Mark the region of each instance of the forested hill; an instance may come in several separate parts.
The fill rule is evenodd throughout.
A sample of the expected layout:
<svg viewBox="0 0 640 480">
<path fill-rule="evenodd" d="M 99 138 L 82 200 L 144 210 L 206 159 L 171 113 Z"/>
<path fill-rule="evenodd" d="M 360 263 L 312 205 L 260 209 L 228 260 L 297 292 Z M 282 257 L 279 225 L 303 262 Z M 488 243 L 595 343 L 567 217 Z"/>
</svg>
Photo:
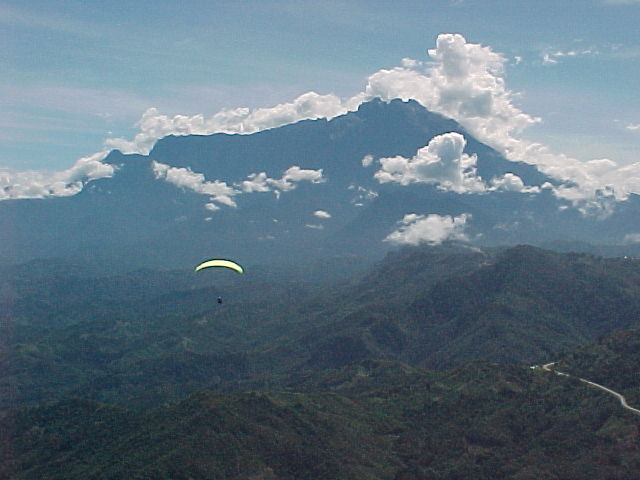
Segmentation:
<svg viewBox="0 0 640 480">
<path fill-rule="evenodd" d="M 604 335 L 595 342 L 583 346 L 570 353 L 558 357 L 556 367 L 561 371 L 599 383 L 624 395 L 630 405 L 640 409 L 640 345 L 640 330 L 619 331 Z"/>
<path fill-rule="evenodd" d="M 452 479 L 559 479 L 566 480 L 634 478 L 640 468 L 638 417 L 624 411 L 603 393 L 544 371 L 507 365 L 475 364 L 436 375 L 395 362 L 358 362 L 323 378 L 324 393 L 282 392 L 221 393 L 204 391 L 179 403 L 149 411 L 132 411 L 87 401 L 70 401 L 0 416 L 0 478 L 17 480 L 38 479 L 154 479 L 165 480 L 246 479 Z"/>
<path fill-rule="evenodd" d="M 524 246 L 489 251 L 450 243 L 436 248 L 411 248 L 395 252 L 369 270 L 333 283 L 301 282 L 299 276 L 260 275 L 230 277 L 219 283 L 196 280 L 192 273 L 143 271 L 129 276 L 95 277 L 90 269 L 20 267 L 2 281 L 0 479 L 247 479 L 357 478 L 378 479 L 536 479 L 633 478 L 640 469 L 639 419 L 610 395 L 572 379 L 529 366 L 558 360 L 558 368 L 624 392 L 630 403 L 637 402 L 638 330 L 619 330 L 640 326 L 640 283 L 637 259 L 560 253 Z M 214 301 L 219 294 L 225 298 L 221 306 Z"/>
<path fill-rule="evenodd" d="M 211 276 L 202 279 L 191 272 L 142 271 L 128 276 L 78 277 L 79 270 L 48 275 L 34 266 L 4 280 L 2 295 L 1 399 L 3 407 L 38 403 L 79 396 L 131 406 L 147 406 L 180 399 L 205 387 L 232 392 L 252 388 L 296 388 L 321 371 L 337 369 L 355 362 L 376 359 L 405 362 L 410 365 L 443 369 L 476 360 L 528 365 L 556 360 L 558 354 L 583 344 L 610 330 L 640 327 L 640 278 L 637 259 L 608 259 L 582 254 L 562 254 L 525 246 L 502 250 L 480 250 L 451 244 L 433 248 L 413 248 L 395 252 L 366 272 L 333 283 L 307 282 L 275 275 Z M 224 296 L 224 303 L 216 306 L 215 297 Z"/>
</svg>

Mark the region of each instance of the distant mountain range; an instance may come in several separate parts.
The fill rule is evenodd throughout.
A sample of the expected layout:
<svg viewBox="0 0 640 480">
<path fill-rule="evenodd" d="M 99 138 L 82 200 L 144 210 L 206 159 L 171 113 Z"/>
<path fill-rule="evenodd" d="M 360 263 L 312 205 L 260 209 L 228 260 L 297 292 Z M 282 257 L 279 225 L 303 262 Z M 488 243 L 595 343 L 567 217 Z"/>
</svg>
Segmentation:
<svg viewBox="0 0 640 480">
<path fill-rule="evenodd" d="M 585 242 L 619 244 L 627 234 L 635 233 L 640 203 L 635 195 L 605 218 L 585 216 L 542 185 L 555 182 L 531 165 L 511 162 L 486 145 L 479 142 L 454 121 L 430 112 L 414 101 L 385 103 L 377 100 L 361 105 L 359 110 L 330 120 L 310 120 L 249 135 L 172 136 L 159 140 L 149 155 L 126 155 L 114 150 L 105 161 L 117 167 L 115 176 L 89 182 L 81 192 L 73 197 L 0 201 L 0 262 L 19 263 L 36 258 L 92 258 L 112 265 L 181 267 L 211 256 L 229 256 L 246 263 L 264 264 L 350 257 L 381 258 L 394 244 L 385 240 L 392 232 L 408 228 L 408 222 L 434 215 L 460 220 L 458 236 L 480 245 L 581 241 Z M 390 162 L 383 168 L 380 159 L 413 159 L 420 151 L 435 163 L 402 173 Z M 500 187 L 506 178 L 517 179 L 518 189 Z M 456 182 L 471 182 L 477 193 L 464 193 L 465 185 Z M 431 140 L 454 132 L 460 135 L 441 142 Z M 464 152 L 450 151 L 462 137 Z M 473 165 L 462 166 L 463 160 L 477 159 Z M 381 183 L 381 171 L 386 170 L 386 183 Z"/>
</svg>

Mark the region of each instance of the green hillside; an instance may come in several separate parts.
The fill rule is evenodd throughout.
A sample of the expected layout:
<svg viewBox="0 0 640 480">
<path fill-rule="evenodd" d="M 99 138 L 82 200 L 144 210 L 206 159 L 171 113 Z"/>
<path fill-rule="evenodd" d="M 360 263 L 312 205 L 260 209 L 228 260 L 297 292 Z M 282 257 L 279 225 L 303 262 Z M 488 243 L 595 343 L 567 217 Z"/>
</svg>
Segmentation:
<svg viewBox="0 0 640 480">
<path fill-rule="evenodd" d="M 305 389 L 325 389 L 324 393 L 298 392 L 256 392 L 229 394 L 201 392 L 177 404 L 148 411 L 133 411 L 85 401 L 72 401 L 26 410 L 2 417 L 2 479 L 215 479 L 536 479 L 633 478 L 640 467 L 638 432 L 640 419 L 621 410 L 599 392 L 546 372 L 517 367 L 476 363 L 444 373 L 431 373 L 393 362 L 363 362 L 307 380 Z"/>
<path fill-rule="evenodd" d="M 400 250 L 365 272 L 333 282 L 304 281 L 301 272 L 271 272 L 258 269 L 255 275 L 208 285 L 188 272 L 144 272 L 104 277 L 64 275 L 62 268 L 47 274 L 44 269 L 29 268 L 3 280 L 0 364 L 0 407 L 35 405 L 79 396 L 130 407 L 146 407 L 177 401 L 204 388 L 225 391 L 287 388 L 300 378 L 360 361 L 382 359 L 435 369 L 449 368 L 475 360 L 527 365 L 555 360 L 559 352 L 571 350 L 609 331 L 640 327 L 640 268 L 634 259 L 608 259 L 582 254 L 562 254 L 525 246 L 504 250 L 480 251 L 454 245 Z M 222 306 L 214 302 L 219 294 L 226 299 Z"/>
</svg>

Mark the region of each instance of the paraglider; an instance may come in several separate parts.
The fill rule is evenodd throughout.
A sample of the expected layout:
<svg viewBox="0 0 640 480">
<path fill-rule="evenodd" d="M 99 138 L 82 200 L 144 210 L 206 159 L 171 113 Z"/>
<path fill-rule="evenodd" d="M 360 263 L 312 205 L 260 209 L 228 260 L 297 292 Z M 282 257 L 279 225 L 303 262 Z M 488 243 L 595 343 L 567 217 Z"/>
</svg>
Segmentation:
<svg viewBox="0 0 640 480">
<path fill-rule="evenodd" d="M 216 267 L 221 268 L 231 269 L 240 274 L 244 273 L 243 267 L 237 263 L 233 261 L 224 259 L 212 259 L 203 262 L 196 266 L 194 271 L 197 272 L 204 269 Z M 218 296 L 217 299 L 217 304 L 223 304 L 222 297 Z"/>
<path fill-rule="evenodd" d="M 220 259 L 212 259 L 203 262 L 196 266 L 195 271 L 196 272 L 206 268 L 217 267 L 228 268 L 233 270 L 241 274 L 244 273 L 244 268 L 237 263 L 230 260 Z"/>
</svg>

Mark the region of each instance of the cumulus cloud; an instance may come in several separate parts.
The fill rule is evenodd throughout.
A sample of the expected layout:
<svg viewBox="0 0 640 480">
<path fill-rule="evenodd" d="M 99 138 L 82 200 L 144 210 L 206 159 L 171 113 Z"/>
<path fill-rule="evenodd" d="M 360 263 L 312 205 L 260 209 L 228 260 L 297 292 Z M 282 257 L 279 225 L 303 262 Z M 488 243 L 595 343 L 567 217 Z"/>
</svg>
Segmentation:
<svg viewBox="0 0 640 480">
<path fill-rule="evenodd" d="M 328 219 L 332 217 L 332 216 L 329 212 L 322 210 L 318 210 L 314 212 L 314 216 L 315 216 L 322 219 Z"/>
<path fill-rule="evenodd" d="M 366 155 L 362 160 L 361 162 L 363 167 L 367 168 L 373 164 L 373 160 L 374 160 L 372 155 Z"/>
<path fill-rule="evenodd" d="M 242 191 L 246 193 L 273 191 L 279 197 L 282 192 L 287 192 L 294 189 L 298 182 L 305 181 L 316 184 L 323 183 L 327 180 L 323 175 L 323 169 L 314 170 L 310 169 L 303 169 L 298 166 L 292 166 L 285 171 L 280 179 L 271 178 L 264 172 L 250 174 L 245 181 L 238 184 Z"/>
<path fill-rule="evenodd" d="M 460 34 L 440 34 L 436 42 L 436 48 L 428 51 L 433 62 L 404 62 L 399 67 L 381 70 L 370 76 L 365 91 L 368 97 L 378 97 L 387 101 L 397 98 L 417 101 L 430 110 L 455 119 L 476 138 L 494 148 L 511 160 L 534 164 L 544 173 L 563 184 L 553 191 L 559 197 L 569 199 L 584 212 L 597 211 L 597 205 L 603 201 L 602 209 L 608 209 L 609 196 L 602 192 L 611 192 L 616 201 L 625 200 L 630 193 L 640 193 L 640 183 L 638 179 L 640 163 L 622 168 L 609 161 L 604 170 L 600 160 L 583 162 L 565 155 L 552 153 L 545 145 L 521 139 L 519 135 L 524 129 L 540 121 L 517 108 L 512 102 L 513 94 L 506 86 L 503 76 L 506 59 L 488 47 L 469 43 Z"/>
<path fill-rule="evenodd" d="M 446 240 L 469 240 L 464 232 L 467 222 L 472 216 L 468 214 L 464 214 L 454 217 L 448 215 L 442 216 L 436 214 L 422 215 L 413 213 L 405 215 L 399 223 L 399 228 L 387 236 L 384 241 L 397 245 L 418 245 L 422 243 L 435 244 L 439 244 Z"/>
<path fill-rule="evenodd" d="M 522 193 L 540 193 L 540 187 L 534 186 L 526 186 L 520 177 L 512 173 L 506 173 L 505 175 L 492 179 L 491 184 L 491 190 L 497 190 Z"/>
<path fill-rule="evenodd" d="M 212 181 L 206 181 L 204 174 L 194 172 L 187 168 L 174 167 L 154 161 L 152 164 L 152 168 L 156 177 L 181 188 L 189 189 L 197 193 L 210 196 L 211 203 L 204 206 L 209 210 L 214 211 L 220 207 L 216 204 L 221 204 L 232 207 L 238 206 L 232 198 L 242 192 L 218 180 Z"/>
<path fill-rule="evenodd" d="M 296 184 L 301 181 L 307 181 L 313 183 L 323 183 L 327 180 L 323 176 L 323 169 L 316 170 L 308 169 L 303 169 L 298 166 L 292 166 L 284 172 L 283 176 L 279 180 L 269 179 L 267 180 L 278 190 L 286 192 L 295 188 Z"/>
<path fill-rule="evenodd" d="M 358 207 L 363 206 L 365 202 L 373 200 L 379 196 L 377 192 L 364 187 L 359 185 L 351 184 L 346 189 L 354 191 L 354 195 L 352 199 L 351 198 L 351 203 Z"/>
<path fill-rule="evenodd" d="M 116 170 L 115 166 L 102 162 L 109 152 L 99 152 L 92 155 L 78 159 L 71 168 L 56 172 L 30 171 L 15 172 L 0 168 L 0 200 L 11 199 L 42 198 L 53 196 L 69 196 L 74 195 L 81 191 L 84 185 L 91 180 L 113 176 Z"/>
<path fill-rule="evenodd" d="M 384 100 L 399 98 L 406 100 L 414 99 L 429 109 L 459 121 L 476 136 L 494 145 L 502 145 L 511 138 L 512 133 L 521 131 L 526 127 L 540 120 L 524 113 L 512 104 L 512 94 L 506 87 L 502 76 L 506 59 L 501 55 L 484 46 L 468 43 L 462 35 L 454 34 L 442 34 L 437 37 L 436 48 L 428 51 L 434 62 L 426 63 L 420 62 L 411 67 L 405 65 L 388 70 L 382 70 L 370 76 L 365 91 L 369 97 L 378 97 Z"/>
<path fill-rule="evenodd" d="M 523 140 L 517 136 L 525 129 L 541 120 L 521 111 L 512 102 L 513 93 L 507 88 L 503 77 L 506 58 L 489 47 L 467 42 L 460 34 L 442 34 L 437 37 L 435 48 L 428 50 L 431 62 L 405 58 L 398 67 L 380 70 L 369 77 L 364 91 L 344 101 L 334 95 L 322 95 L 312 92 L 301 95 L 292 102 L 254 110 L 243 108 L 221 111 L 207 119 L 203 115 L 167 117 L 150 108 L 139 122 L 140 133 L 132 140 L 112 139 L 107 142 L 108 146 L 121 149 L 125 153 L 148 153 L 157 140 L 168 135 L 210 134 L 219 132 L 228 133 L 251 133 L 304 119 L 331 118 L 356 109 L 361 102 L 376 98 L 388 101 L 397 98 L 417 101 L 430 110 L 457 120 L 475 137 L 495 148 L 511 160 L 535 164 L 546 174 L 565 183 L 564 187 L 555 191 L 558 196 L 571 199 L 576 203 L 598 201 L 600 191 L 612 187 L 617 200 L 625 200 L 629 193 L 638 193 L 635 176 L 630 181 L 618 167 L 606 172 L 605 176 L 596 176 L 588 163 L 553 153 L 543 145 Z M 546 51 L 550 63 L 560 58 L 595 53 L 591 50 Z M 254 179 L 250 178 L 245 188 L 267 189 L 266 175 L 258 174 Z M 370 166 L 373 162 L 372 157 L 363 157 L 363 166 Z M 459 190 L 469 188 L 453 182 Z M 475 182 L 471 189 L 478 189 L 480 184 Z"/>
<path fill-rule="evenodd" d="M 440 189 L 462 193 L 476 193 L 484 191 L 485 187 L 480 177 L 476 176 L 476 156 L 462 153 L 467 142 L 460 133 L 452 132 L 434 137 L 429 141 L 428 145 L 420 149 L 414 157 L 409 159 L 399 156 L 379 159 L 382 168 L 373 175 L 381 183 L 394 182 L 406 185 L 413 183 L 425 183 L 436 184 Z"/>
<path fill-rule="evenodd" d="M 153 160 L 152 168 L 156 178 L 161 179 L 178 187 L 191 190 L 196 193 L 210 196 L 210 202 L 204 205 L 208 211 L 216 211 L 220 209 L 220 204 L 232 207 L 237 207 L 234 197 L 243 193 L 266 192 L 272 191 L 279 197 L 282 192 L 287 192 L 296 188 L 297 183 L 301 181 L 308 181 L 312 183 L 322 183 L 326 181 L 322 173 L 322 169 L 317 170 L 303 169 L 298 166 L 292 166 L 285 171 L 280 179 L 269 178 L 264 172 L 250 174 L 245 181 L 231 186 L 221 180 L 207 181 L 203 174 L 195 172 L 188 168 L 170 166 Z"/>
<path fill-rule="evenodd" d="M 640 124 L 628 124 L 626 127 L 627 130 L 634 131 L 640 131 Z"/>
<path fill-rule="evenodd" d="M 248 134 L 306 119 L 331 118 L 357 109 L 362 102 L 377 98 L 387 101 L 394 99 L 415 100 L 430 110 L 454 119 L 476 138 L 496 149 L 511 160 L 535 164 L 541 171 L 563 183 L 555 192 L 559 197 L 569 199 L 576 205 L 593 204 L 609 198 L 604 192 L 612 192 L 615 201 L 625 200 L 630 193 L 640 193 L 639 164 L 620 168 L 612 161 L 603 169 L 598 165 L 553 153 L 543 145 L 521 139 L 519 135 L 524 129 L 541 120 L 518 109 L 512 101 L 513 94 L 507 87 L 503 77 L 506 58 L 489 47 L 467 42 L 463 35 L 446 33 L 437 37 L 435 48 L 428 50 L 429 61 L 404 58 L 398 67 L 380 70 L 369 77 L 364 91 L 344 100 L 332 94 L 305 93 L 289 103 L 258 109 L 239 108 L 223 110 L 207 118 L 203 114 L 167 116 L 152 108 L 147 110 L 138 123 L 139 133 L 131 140 L 119 138 L 106 140 L 106 147 L 119 149 L 124 153 L 148 154 L 156 141 L 168 135 L 231 133 Z M 96 172 L 83 179 L 77 171 L 86 159 L 80 159 L 72 169 L 50 174 L 38 172 L 0 172 L 0 198 L 24 198 L 77 193 L 88 179 L 113 175 L 113 167 L 93 162 Z M 460 191 L 479 191 L 480 181 L 467 174 L 454 171 L 451 164 L 436 175 L 427 161 L 422 165 L 421 152 L 413 160 L 386 161 L 387 181 L 434 178 L 440 186 Z M 273 185 L 265 174 L 259 172 L 242 184 L 241 191 L 286 191 L 295 184 L 294 177 L 280 179 L 280 186 Z M 595 52 L 584 50 L 548 51 L 548 61 Z M 518 188 L 516 178 L 497 179 L 492 188 Z M 362 162 L 365 167 L 373 164 L 373 158 L 366 156 Z M 459 156 L 458 163 L 461 167 L 472 159 Z M 633 3 L 637 0 L 607 0 L 611 3 Z M 636 131 L 638 126 L 631 123 L 628 130 Z M 455 177 L 443 177 L 445 169 Z M 107 154 L 102 152 L 95 155 L 102 158 Z"/>
</svg>

